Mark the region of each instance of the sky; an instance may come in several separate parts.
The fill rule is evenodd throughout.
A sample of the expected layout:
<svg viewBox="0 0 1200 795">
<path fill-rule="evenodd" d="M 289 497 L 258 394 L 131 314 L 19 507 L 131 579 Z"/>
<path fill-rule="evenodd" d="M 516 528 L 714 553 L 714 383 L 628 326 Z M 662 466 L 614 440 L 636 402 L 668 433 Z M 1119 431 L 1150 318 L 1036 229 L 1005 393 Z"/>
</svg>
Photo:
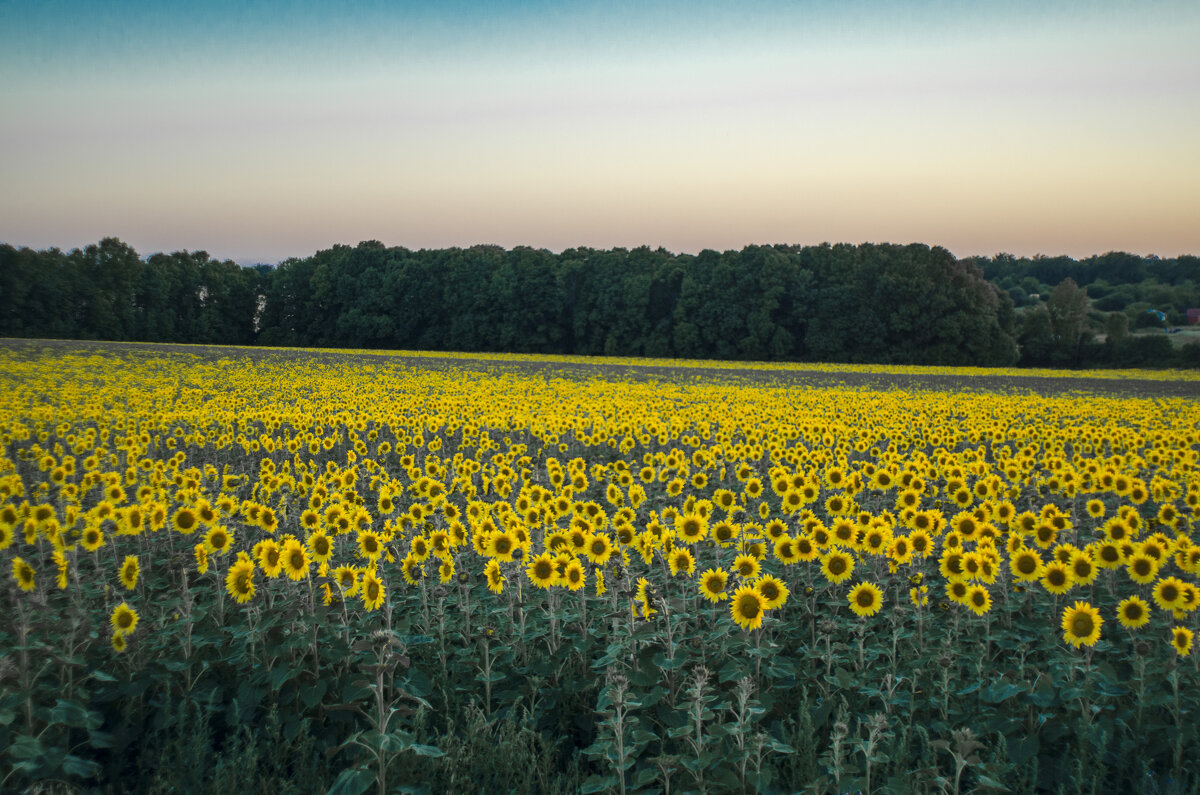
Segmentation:
<svg viewBox="0 0 1200 795">
<path fill-rule="evenodd" d="M 928 243 L 964 256 L 993 254 L 1086 256 L 1116 250 L 1167 257 L 1200 252 L 1200 4 L 1192 0 L 887 1 L 877 0 L 554 2 L 447 0 L 440 2 L 76 2 L 0 0 L 0 243 L 69 250 L 114 235 L 145 254 L 188 249 L 249 263 L 269 262 L 368 239 L 413 249 L 492 244 L 541 248 L 662 246 L 677 253 L 775 243 Z"/>
</svg>

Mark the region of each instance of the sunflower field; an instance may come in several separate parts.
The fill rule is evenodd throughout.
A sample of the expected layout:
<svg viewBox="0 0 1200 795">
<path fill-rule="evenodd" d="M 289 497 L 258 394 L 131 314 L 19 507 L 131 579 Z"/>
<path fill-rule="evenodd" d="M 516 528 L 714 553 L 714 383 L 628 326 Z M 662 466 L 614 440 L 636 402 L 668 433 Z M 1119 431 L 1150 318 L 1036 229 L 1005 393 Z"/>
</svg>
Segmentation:
<svg viewBox="0 0 1200 795">
<path fill-rule="evenodd" d="M 65 791 L 480 792 L 1196 792 L 1200 784 L 1200 656 L 1193 647 L 1200 609 L 1200 379 L 1180 374 L 1090 373 L 1087 385 L 1061 372 L 911 370 L 898 382 L 886 368 L 743 366 L 675 366 L 669 362 L 8 342 L 0 347 L 0 791 L 59 786 Z"/>
</svg>

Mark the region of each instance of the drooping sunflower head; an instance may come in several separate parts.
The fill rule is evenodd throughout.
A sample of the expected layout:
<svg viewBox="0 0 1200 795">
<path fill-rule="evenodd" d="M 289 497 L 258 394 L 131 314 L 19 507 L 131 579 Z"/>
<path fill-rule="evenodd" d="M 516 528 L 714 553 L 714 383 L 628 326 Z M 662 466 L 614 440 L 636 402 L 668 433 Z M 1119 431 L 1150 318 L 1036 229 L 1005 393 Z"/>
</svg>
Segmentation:
<svg viewBox="0 0 1200 795">
<path fill-rule="evenodd" d="M 140 568 L 137 556 L 130 555 L 125 558 L 120 570 L 119 577 L 122 586 L 128 590 L 135 588 L 139 578 Z"/>
</svg>

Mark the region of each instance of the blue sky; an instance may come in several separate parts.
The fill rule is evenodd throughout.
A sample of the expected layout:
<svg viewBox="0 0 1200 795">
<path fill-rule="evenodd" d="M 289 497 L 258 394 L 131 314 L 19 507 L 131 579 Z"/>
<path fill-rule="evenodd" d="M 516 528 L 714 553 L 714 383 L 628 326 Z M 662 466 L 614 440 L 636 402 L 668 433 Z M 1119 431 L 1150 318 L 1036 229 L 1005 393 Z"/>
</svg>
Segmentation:
<svg viewBox="0 0 1200 795">
<path fill-rule="evenodd" d="M 110 3 L 0 2 L 0 240 L 17 245 L 75 247 L 114 234 L 144 252 L 199 248 L 244 262 L 271 261 L 365 238 L 415 248 L 490 243 L 544 247 L 662 245 L 679 252 L 755 243 L 922 242 L 947 246 L 957 254 L 1089 254 L 1118 249 L 1171 256 L 1200 249 L 1200 3 L 1068 2 L 1064 3 L 865 2 L 725 3 Z"/>
</svg>

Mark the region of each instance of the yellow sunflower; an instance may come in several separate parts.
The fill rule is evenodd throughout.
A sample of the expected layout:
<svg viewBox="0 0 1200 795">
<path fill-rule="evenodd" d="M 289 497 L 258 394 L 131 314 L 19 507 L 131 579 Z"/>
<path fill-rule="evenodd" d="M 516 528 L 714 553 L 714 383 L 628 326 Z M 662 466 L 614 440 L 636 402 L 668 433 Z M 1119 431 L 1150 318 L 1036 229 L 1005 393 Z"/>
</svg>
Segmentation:
<svg viewBox="0 0 1200 795">
<path fill-rule="evenodd" d="M 494 593 L 501 594 L 506 580 L 501 571 L 498 558 L 491 558 L 485 566 L 485 574 L 488 584 L 488 588 Z"/>
<path fill-rule="evenodd" d="M 386 594 L 386 590 L 382 582 L 378 577 L 374 569 L 369 569 L 364 576 L 359 591 L 366 609 L 372 611 L 378 608 L 383 604 Z"/>
<path fill-rule="evenodd" d="M 882 606 L 883 594 L 881 589 L 875 584 L 868 582 L 864 582 L 855 586 L 848 594 L 848 601 L 852 612 L 861 617 L 871 616 L 878 612 Z"/>
<path fill-rule="evenodd" d="M 110 618 L 110 623 L 114 630 L 114 634 L 118 634 L 124 636 L 132 634 L 135 630 L 139 620 L 139 616 L 137 612 L 125 602 L 123 602 L 115 608 Z"/>
<path fill-rule="evenodd" d="M 731 614 L 734 621 L 746 631 L 754 630 L 761 626 L 765 610 L 765 605 L 762 597 L 751 585 L 744 585 L 734 592 L 731 602 Z"/>
<path fill-rule="evenodd" d="M 834 584 L 842 582 L 852 576 L 854 569 L 854 561 L 848 554 L 838 549 L 835 549 L 822 557 L 822 573 L 829 582 Z"/>
<path fill-rule="evenodd" d="M 729 598 L 726 589 L 729 573 L 722 569 L 714 569 L 710 568 L 700 575 L 698 584 L 701 595 L 711 602 L 715 603 Z"/>
<path fill-rule="evenodd" d="M 763 600 L 765 610 L 775 609 L 782 606 L 786 601 L 789 595 L 789 590 L 781 580 L 771 575 L 763 575 L 754 582 L 753 586 Z"/>
<path fill-rule="evenodd" d="M 253 561 L 243 553 L 239 553 L 243 555 L 230 568 L 227 574 L 225 584 L 227 592 L 238 604 L 244 604 L 252 599 L 256 592 L 256 585 L 253 578 L 255 567 Z"/>
<path fill-rule="evenodd" d="M 281 558 L 283 570 L 289 579 L 296 581 L 305 579 L 309 574 L 310 561 L 307 550 L 297 539 L 287 539 L 282 549 Z"/>
<path fill-rule="evenodd" d="M 530 560 L 526 567 L 526 573 L 531 583 L 536 587 L 543 589 L 547 589 L 558 583 L 558 575 L 554 558 L 548 553 L 544 552 Z"/>
<path fill-rule="evenodd" d="M 1194 637 L 1192 630 L 1181 626 L 1175 626 L 1172 631 L 1172 645 L 1179 656 L 1184 657 L 1189 656 L 1191 651 Z"/>
<path fill-rule="evenodd" d="M 694 572 L 695 562 L 692 553 L 686 548 L 681 547 L 673 550 L 668 555 L 668 561 L 672 577 L 677 576 L 682 573 L 689 576 Z"/>
<path fill-rule="evenodd" d="M 1127 629 L 1138 629 L 1144 626 L 1150 621 L 1151 611 L 1149 603 L 1135 595 L 1127 598 L 1120 602 L 1117 609 L 1118 622 Z"/>
<path fill-rule="evenodd" d="M 1100 637 L 1103 620 L 1098 611 L 1087 602 L 1077 601 L 1073 605 L 1064 609 L 1061 625 L 1064 632 L 1064 640 L 1077 648 L 1082 645 L 1093 646 Z"/>
<path fill-rule="evenodd" d="M 20 557 L 14 557 L 12 565 L 13 578 L 21 589 L 26 592 L 34 590 L 35 586 L 35 571 L 30 564 Z"/>
<path fill-rule="evenodd" d="M 137 585 L 140 572 L 139 562 L 137 556 L 129 555 L 125 557 L 120 569 L 119 578 L 122 586 L 127 590 L 133 590 Z"/>
</svg>

